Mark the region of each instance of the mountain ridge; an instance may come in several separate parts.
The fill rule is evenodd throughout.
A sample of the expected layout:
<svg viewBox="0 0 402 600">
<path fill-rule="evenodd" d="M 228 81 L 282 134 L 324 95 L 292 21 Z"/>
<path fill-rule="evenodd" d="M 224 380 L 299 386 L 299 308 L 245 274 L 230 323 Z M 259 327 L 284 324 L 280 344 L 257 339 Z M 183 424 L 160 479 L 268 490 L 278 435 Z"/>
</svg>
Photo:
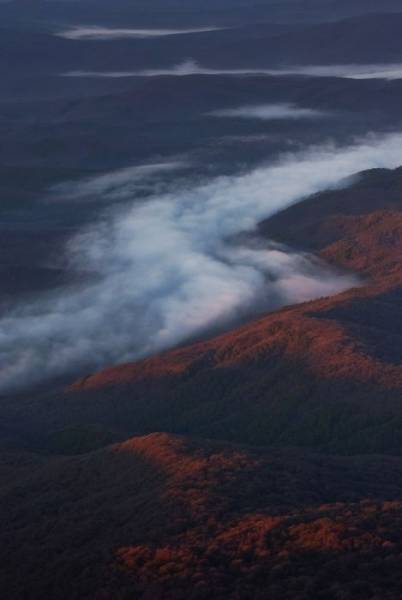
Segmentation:
<svg viewBox="0 0 402 600">
<path fill-rule="evenodd" d="M 27 470 L 25 476 L 0 489 L 2 539 L 0 554 L 4 571 L 3 588 L 8 591 L 8 598 L 28 597 L 35 600 L 46 593 L 56 600 L 91 598 L 110 600 L 132 597 L 200 600 L 212 596 L 216 598 L 265 598 L 268 590 L 274 600 L 285 597 L 293 599 L 314 598 L 359 598 L 386 585 L 390 598 L 397 598 L 402 544 L 399 529 L 392 528 L 402 520 L 401 458 L 387 457 L 330 458 L 298 451 L 247 447 L 220 442 L 154 433 L 148 436 L 134 439 L 79 457 L 53 458 Z M 365 583 L 355 576 L 357 564 Z M 18 577 L 21 563 L 24 567 L 24 577 Z M 3 462 L 16 461 L 8 455 Z M 26 517 L 23 523 L 20 519 L 21 510 Z"/>
<path fill-rule="evenodd" d="M 173 350 L 137 363 L 113 367 L 81 379 L 63 392 L 3 402 L 2 412 L 11 429 L 20 428 L 35 439 L 69 428 L 98 428 L 127 437 L 159 430 L 245 443 L 306 446 L 318 450 L 351 454 L 365 452 L 402 452 L 402 425 L 399 416 L 402 405 L 402 367 L 399 349 L 402 336 L 402 321 L 397 318 L 402 304 L 402 270 L 399 259 L 402 248 L 402 169 L 392 171 L 373 171 L 347 188 L 316 195 L 263 223 L 259 231 L 273 239 L 278 228 L 282 233 L 281 242 L 286 241 L 285 219 L 287 223 L 287 240 L 295 244 L 299 238 L 309 239 L 317 254 L 333 264 L 359 272 L 362 279 L 359 286 L 335 296 L 285 308 L 217 337 Z M 312 210 L 326 201 L 316 238 L 310 235 Z M 366 194 L 367 185 L 373 191 Z"/>
</svg>

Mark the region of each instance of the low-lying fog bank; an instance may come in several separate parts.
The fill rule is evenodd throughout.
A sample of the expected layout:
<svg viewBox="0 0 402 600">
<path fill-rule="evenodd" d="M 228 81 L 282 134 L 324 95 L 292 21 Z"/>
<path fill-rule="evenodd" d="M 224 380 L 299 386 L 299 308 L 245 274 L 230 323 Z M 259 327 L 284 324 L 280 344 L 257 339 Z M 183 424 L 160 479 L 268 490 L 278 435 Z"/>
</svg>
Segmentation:
<svg viewBox="0 0 402 600">
<path fill-rule="evenodd" d="M 312 257 L 262 240 L 238 237 L 244 232 L 253 232 L 258 222 L 310 194 L 339 184 L 345 178 L 359 171 L 376 167 L 397 167 L 402 161 L 402 134 L 380 138 L 372 136 L 343 148 L 330 146 L 310 148 L 297 155 L 284 156 L 276 162 L 234 177 L 219 177 L 198 185 L 190 182 L 162 195 L 157 190 L 145 201 L 138 200 L 129 171 L 121 171 L 59 189 L 53 193 L 70 193 L 82 201 L 110 196 L 126 200 L 123 204 L 111 209 L 69 243 L 68 249 L 73 267 L 93 273 L 95 277 L 85 287 L 59 291 L 18 307 L 0 321 L 0 378 L 2 391 L 15 389 L 82 368 L 92 369 L 103 365 L 142 357 L 164 349 L 256 310 L 268 309 L 338 292 L 356 284 L 355 278 L 336 273 Z M 181 169 L 183 165 L 177 164 L 148 166 L 143 173 L 149 178 L 149 169 Z M 134 178 L 141 177 L 137 168 Z"/>
</svg>

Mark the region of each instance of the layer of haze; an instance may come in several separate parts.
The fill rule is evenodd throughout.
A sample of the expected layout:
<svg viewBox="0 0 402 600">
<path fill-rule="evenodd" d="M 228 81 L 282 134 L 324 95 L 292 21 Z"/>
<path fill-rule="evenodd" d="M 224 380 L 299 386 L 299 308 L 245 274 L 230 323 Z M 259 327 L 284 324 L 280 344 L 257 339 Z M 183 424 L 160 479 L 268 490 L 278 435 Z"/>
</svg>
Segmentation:
<svg viewBox="0 0 402 600">
<path fill-rule="evenodd" d="M 180 172 L 185 171 L 191 165 L 182 161 L 172 161 L 164 163 L 158 163 L 122 168 L 111 173 L 76 182 L 67 182 L 53 186 L 50 190 L 49 200 L 53 201 L 58 199 L 72 201 L 92 201 L 97 203 L 123 200 L 139 198 L 143 195 L 162 193 L 167 190 L 166 175 L 173 171 Z"/>
<path fill-rule="evenodd" d="M 204 67 L 192 60 L 187 60 L 179 64 L 168 68 L 125 71 L 71 71 L 63 75 L 73 77 L 106 78 L 148 77 L 169 76 L 212 75 L 244 76 L 253 75 L 280 76 L 302 75 L 314 77 L 335 77 L 353 79 L 377 79 L 392 80 L 402 78 L 402 64 L 352 65 L 309 65 L 301 66 L 297 65 L 280 69 L 268 68 L 260 68 L 224 69 Z"/>
<path fill-rule="evenodd" d="M 22 305 L 0 320 L 0 378 L 2 392 L 37 383 L 47 378 L 149 355 L 253 312 L 335 293 L 356 284 L 355 278 L 336 273 L 313 258 L 259 239 L 247 240 L 240 234 L 253 231 L 258 222 L 308 195 L 339 184 L 344 179 L 359 171 L 376 167 L 397 167 L 402 161 L 402 134 L 379 138 L 371 137 L 347 147 L 316 147 L 237 176 L 217 178 L 196 186 L 183 186 L 169 193 L 156 194 L 143 202 L 136 198 L 127 175 L 113 173 L 96 180 L 83 181 L 86 196 L 92 193 L 98 198 L 115 194 L 126 201 L 108 212 L 95 224 L 70 241 L 68 250 L 73 267 L 95 274 L 83 287 L 62 290 Z M 81 184 L 69 187 L 71 195 L 77 194 Z"/>
<path fill-rule="evenodd" d="M 202 66 L 190 59 L 169 68 L 150 69 L 127 71 L 72 71 L 64 74 L 65 76 L 76 77 L 94 77 L 113 78 L 136 77 L 182 76 L 201 75 L 220 75 L 243 76 L 258 74 L 272 75 L 273 71 L 270 69 L 215 69 Z"/>
<path fill-rule="evenodd" d="M 270 71 L 272 75 L 304 75 L 316 77 L 335 77 L 353 79 L 378 79 L 393 80 L 402 78 L 402 64 L 385 64 L 349 65 L 345 64 L 343 65 L 315 65 L 290 67 L 285 69 L 275 70 Z"/>
<path fill-rule="evenodd" d="M 110 40 L 136 38 L 138 39 L 162 37 L 215 31 L 219 28 L 212 27 L 189 29 L 146 29 L 124 28 L 111 28 L 96 26 L 77 26 L 55 34 L 59 37 L 72 40 Z"/>
<path fill-rule="evenodd" d="M 259 105 L 242 106 L 236 108 L 219 110 L 211 112 L 211 116 L 229 118 L 239 118 L 265 120 L 298 119 L 312 119 L 325 117 L 325 113 L 311 109 L 299 107 L 293 104 L 265 104 Z"/>
</svg>

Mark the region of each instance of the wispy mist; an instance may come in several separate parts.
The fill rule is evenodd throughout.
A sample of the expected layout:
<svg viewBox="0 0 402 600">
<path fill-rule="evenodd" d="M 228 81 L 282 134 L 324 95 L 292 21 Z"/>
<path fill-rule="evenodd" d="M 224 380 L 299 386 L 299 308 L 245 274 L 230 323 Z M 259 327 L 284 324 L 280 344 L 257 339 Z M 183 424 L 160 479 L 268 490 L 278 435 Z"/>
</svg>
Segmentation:
<svg viewBox="0 0 402 600">
<path fill-rule="evenodd" d="M 237 108 L 217 110 L 210 113 L 211 116 L 227 118 L 239 118 L 265 120 L 298 119 L 312 119 L 323 118 L 328 115 L 321 111 L 300 107 L 293 104 L 264 104 L 260 105 L 242 106 Z"/>
<path fill-rule="evenodd" d="M 376 79 L 393 80 L 402 78 L 402 64 L 354 65 L 297 65 L 284 68 L 258 68 L 224 69 L 205 67 L 192 60 L 187 60 L 177 65 L 167 68 L 120 71 L 71 71 L 63 74 L 63 76 L 74 77 L 99 78 L 155 77 L 164 76 L 181 77 L 195 75 L 221 75 L 243 77 L 254 75 L 277 76 L 276 77 L 302 75 L 313 77 L 335 77 L 351 79 Z"/>
<path fill-rule="evenodd" d="M 270 72 L 273 75 L 283 76 L 288 75 L 304 75 L 316 77 L 335 77 L 353 79 L 379 79 L 392 80 L 402 78 L 402 64 L 368 64 L 366 65 L 348 64 L 342 65 L 315 65 L 297 66 L 274 70 Z"/>
<path fill-rule="evenodd" d="M 76 26 L 56 33 L 57 36 L 72 40 L 102 40 L 131 39 L 129 38 L 141 39 L 162 37 L 216 31 L 221 28 L 212 27 L 181 29 L 151 29 L 129 28 L 112 28 L 97 26 Z"/>
<path fill-rule="evenodd" d="M 49 191 L 49 199 L 54 200 L 62 199 L 82 201 L 86 200 L 96 202 L 115 200 L 123 200 L 151 193 L 163 193 L 166 189 L 166 174 L 170 172 L 185 172 L 190 165 L 183 161 L 172 161 L 163 163 L 157 163 L 123 168 L 103 175 L 92 177 L 76 182 L 66 182 L 53 186 Z"/>
<path fill-rule="evenodd" d="M 354 278 L 340 276 L 310 257 L 262 240 L 240 241 L 239 234 L 246 231 L 252 232 L 258 222 L 281 209 L 312 193 L 337 185 L 342 179 L 367 168 L 399 166 L 402 155 L 402 134 L 380 139 L 370 138 L 345 148 L 325 147 L 314 148 L 297 155 L 288 156 L 275 163 L 235 177 L 219 177 L 202 185 L 182 187 L 180 191 L 155 195 L 143 202 L 138 202 L 127 178 L 116 179 L 116 174 L 101 177 L 99 186 L 92 180 L 90 192 L 97 196 L 110 193 L 110 182 L 114 192 L 132 198 L 133 202 L 108 213 L 95 224 L 70 241 L 69 250 L 72 263 L 78 268 L 94 273 L 97 277 L 84 287 L 59 292 L 19 307 L 0 321 L 0 363 L 1 387 L 3 391 L 32 383 L 82 367 L 90 369 L 106 364 L 142 357 L 168 347 L 240 315 L 250 314 L 254 308 L 270 308 L 340 291 L 355 284 Z"/>
<path fill-rule="evenodd" d="M 64 74 L 64 76 L 75 77 L 88 77 L 113 78 L 136 77 L 180 76 L 203 75 L 218 75 L 241 76 L 245 76 L 257 74 L 266 75 L 274 75 L 278 73 L 270 69 L 216 69 L 200 66 L 195 60 L 190 59 L 169 68 L 149 69 L 126 71 L 72 71 Z"/>
</svg>

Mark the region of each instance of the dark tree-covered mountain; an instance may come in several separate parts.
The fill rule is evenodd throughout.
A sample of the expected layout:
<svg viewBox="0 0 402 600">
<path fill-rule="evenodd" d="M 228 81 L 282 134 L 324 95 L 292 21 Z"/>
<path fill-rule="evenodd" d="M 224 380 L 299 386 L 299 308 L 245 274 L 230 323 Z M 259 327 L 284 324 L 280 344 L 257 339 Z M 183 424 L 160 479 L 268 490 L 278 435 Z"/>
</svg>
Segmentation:
<svg viewBox="0 0 402 600">
<path fill-rule="evenodd" d="M 0 597 L 5 600 L 400 600 L 402 594 L 402 9 L 400 0 L 0 0 Z M 158 313 L 141 309 L 153 301 L 152 294 L 139 295 L 137 303 L 119 291 L 128 283 L 134 297 L 142 282 L 157 283 L 164 266 L 161 247 L 184 259 L 167 263 L 168 278 L 160 277 L 175 293 L 187 288 L 176 278 L 177 265 L 209 291 L 211 278 L 196 279 L 205 262 L 214 266 L 214 252 L 231 272 L 228 298 L 248 281 L 246 271 L 264 284 L 240 315 L 224 315 L 198 335 L 201 327 L 173 339 L 172 349 L 132 363 L 110 364 L 133 354 L 139 331 Z M 312 273 L 327 274 L 345 291 L 303 303 L 303 278 L 294 304 L 273 310 L 278 263 L 297 257 Z M 252 194 L 267 206 L 225 230 L 220 220 L 234 222 Z M 233 250 L 255 251 L 255 262 L 269 248 L 272 265 L 264 270 L 245 258 L 233 259 Z M 339 173 L 312 173 L 332 164 L 346 174 L 374 167 L 332 186 Z M 142 230 L 140 207 L 157 218 L 157 227 Z M 186 292 L 175 310 L 175 322 L 181 327 L 186 309 Z M 130 342 L 114 354 L 115 326 Z M 15 357 L 18 375 L 10 378 L 7 370 Z M 97 314 L 97 299 L 107 300 L 107 309 Z M 282 179 L 264 176 L 283 167 Z M 169 309 L 171 295 L 156 295 Z M 207 312 L 201 298 L 194 311 Z M 113 286 L 96 285 L 110 276 Z M 210 204 L 225 208 L 206 214 Z M 336 156 L 336 161 L 321 160 L 322 155 Z M 290 271 L 297 283 L 299 270 Z"/>
<path fill-rule="evenodd" d="M 1 456 L 0 470 L 2 477 L 0 495 L 2 539 L 0 550 L 2 565 L 2 588 L 8 599 L 51 597 L 55 600 L 149 598 L 158 599 L 250 599 L 299 600 L 380 598 L 379 591 L 386 590 L 388 598 L 397 600 L 400 592 L 402 551 L 401 522 L 402 517 L 401 458 L 328 458 L 298 451 L 279 451 L 154 434 L 143 438 L 137 438 L 81 457 L 40 459 L 25 455 L 6 454 Z"/>
<path fill-rule="evenodd" d="M 255 444 L 300 445 L 333 452 L 351 453 L 384 452 L 400 453 L 402 449 L 402 428 L 400 418 L 402 395 L 401 340 L 402 322 L 400 318 L 402 273 L 400 259 L 402 248 L 402 171 L 375 170 L 365 173 L 348 188 L 318 194 L 280 213 L 261 225 L 261 233 L 273 239 L 315 251 L 319 257 L 337 266 L 361 274 L 360 285 L 339 295 L 283 309 L 221 336 L 135 363 L 111 368 L 78 381 L 62 394 L 29 394 L 27 398 L 4 400 L 1 407 L 2 420 L 9 432 L 25 431 L 26 439 L 46 446 L 57 431 L 97 429 L 119 436 L 160 430 Z"/>
</svg>

